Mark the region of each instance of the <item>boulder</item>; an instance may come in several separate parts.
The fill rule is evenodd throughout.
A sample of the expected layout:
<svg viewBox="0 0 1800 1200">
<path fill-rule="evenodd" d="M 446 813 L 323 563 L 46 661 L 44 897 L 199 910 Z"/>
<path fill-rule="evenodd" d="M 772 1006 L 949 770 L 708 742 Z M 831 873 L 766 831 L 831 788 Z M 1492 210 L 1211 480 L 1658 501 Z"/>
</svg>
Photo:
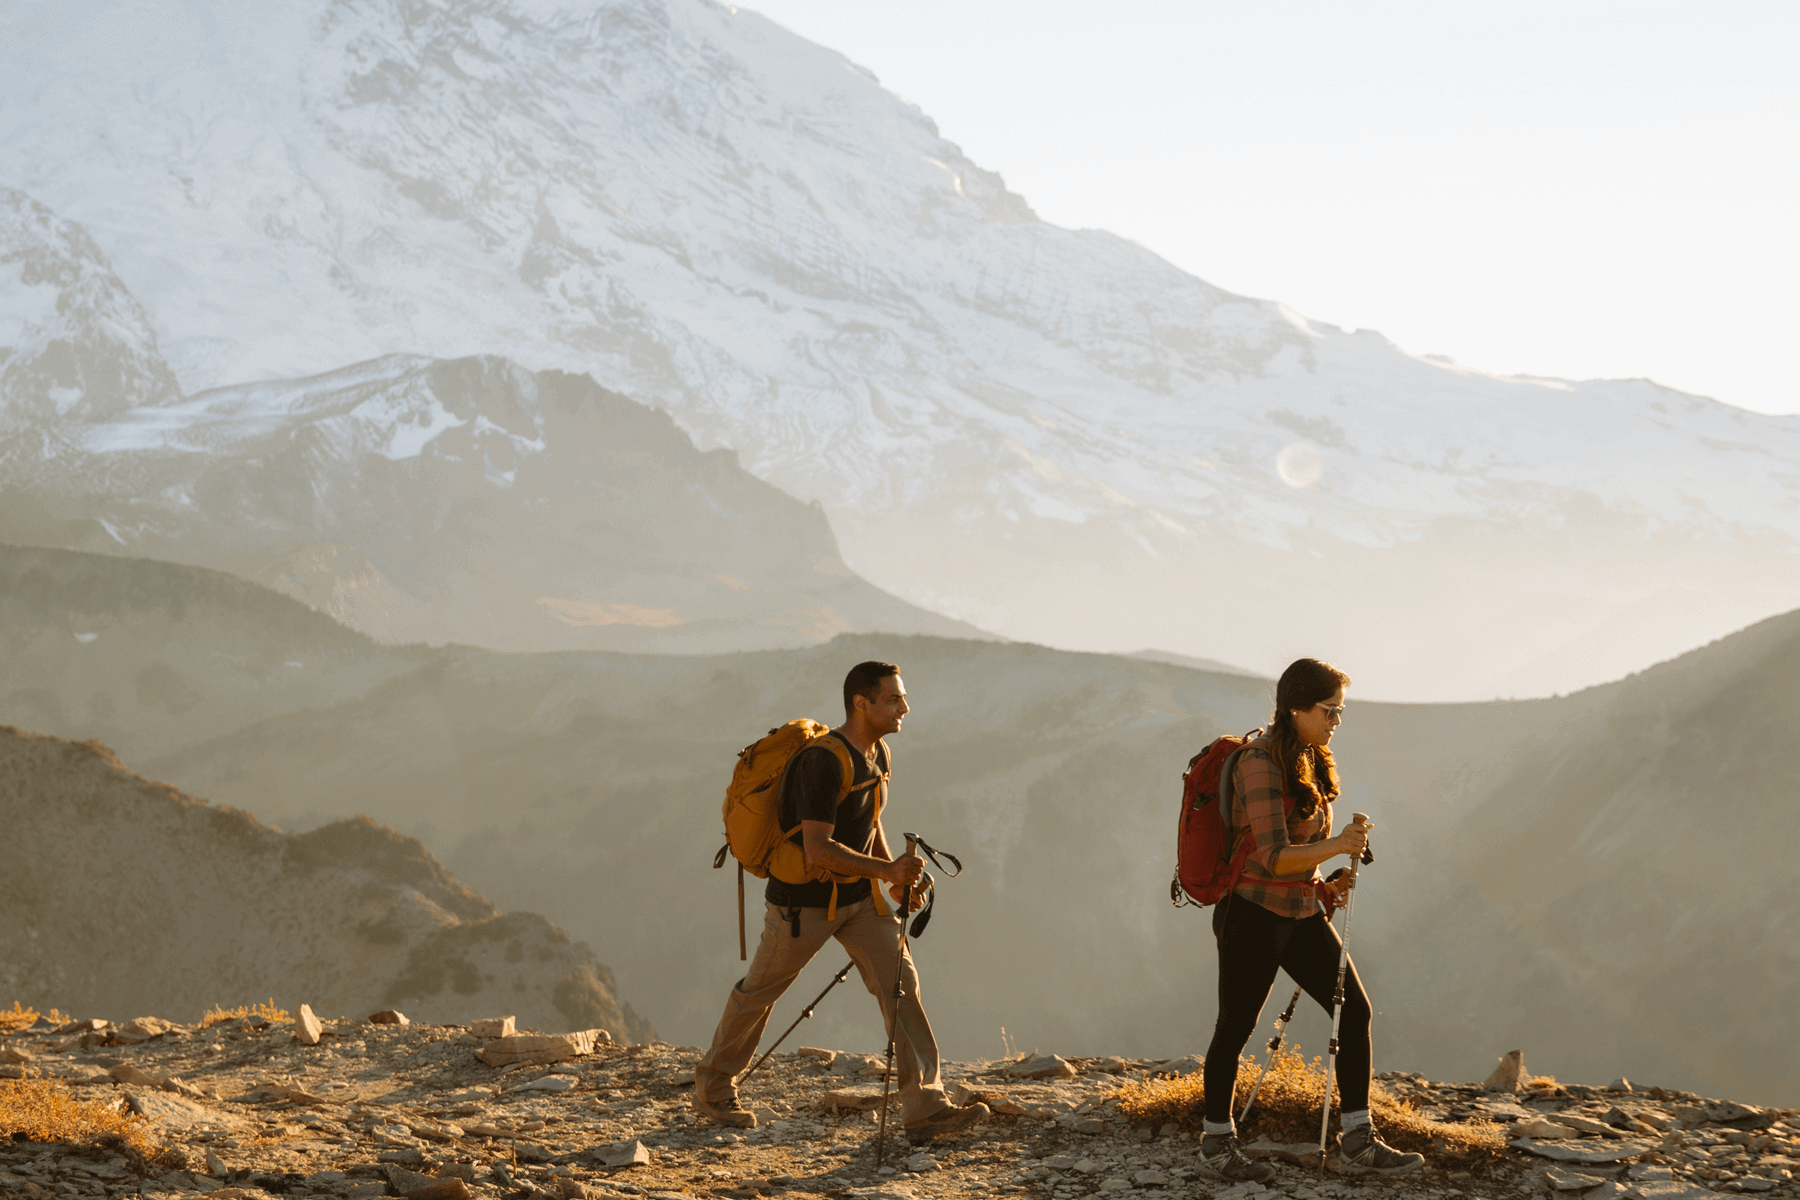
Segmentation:
<svg viewBox="0 0 1800 1200">
<path fill-rule="evenodd" d="M 470 1031 L 475 1037 L 491 1039 L 516 1036 L 515 1016 L 509 1015 L 502 1017 L 479 1019 L 471 1022 Z"/>
<path fill-rule="evenodd" d="M 820 1098 L 819 1106 L 828 1109 L 874 1110 L 881 1106 L 883 1093 L 882 1087 L 869 1084 L 860 1084 L 836 1088 L 828 1091 Z"/>
<path fill-rule="evenodd" d="M 576 1084 L 576 1080 L 566 1075 L 548 1075 L 509 1089 L 513 1093 L 532 1091 L 541 1092 L 562 1092 L 572 1090 Z"/>
<path fill-rule="evenodd" d="M 301 1004 L 296 1020 L 295 1039 L 303 1045 L 312 1046 L 318 1045 L 322 1037 L 323 1025 L 307 1004 Z"/>
<path fill-rule="evenodd" d="M 487 1043 L 476 1055 L 479 1059 L 491 1066 L 500 1067 L 518 1064 L 549 1065 L 592 1053 L 596 1045 L 611 1042 L 610 1034 L 599 1028 L 558 1035 L 518 1035 L 497 1038 Z"/>
<path fill-rule="evenodd" d="M 1156 1069 L 1156 1073 L 1179 1076 L 1184 1076 L 1203 1070 L 1204 1058 L 1198 1055 L 1188 1055 L 1162 1062 Z"/>
<path fill-rule="evenodd" d="M 617 1169 L 649 1164 L 651 1160 L 651 1152 L 639 1139 L 600 1147 L 589 1156 L 606 1168 Z"/>
<path fill-rule="evenodd" d="M 232 1114 L 213 1109 L 193 1100 L 153 1090 L 143 1090 L 127 1087 L 125 1091 L 126 1102 L 131 1111 L 147 1118 L 154 1124 L 165 1129 L 184 1132 L 200 1125 L 209 1125 L 232 1130 L 243 1124 L 242 1119 Z"/>
<path fill-rule="evenodd" d="M 1558 1113 L 1555 1119 L 1557 1123 L 1573 1129 L 1579 1132 L 1598 1135 L 1604 1137 L 1618 1137 L 1620 1130 L 1601 1120 L 1574 1113 Z"/>
<path fill-rule="evenodd" d="M 367 1021 L 372 1024 L 406 1027 L 410 1025 L 409 1019 L 402 1013 L 396 1010 L 385 1010 L 371 1014 Z"/>
<path fill-rule="evenodd" d="M 1538 1141 L 1530 1138 L 1515 1138 L 1508 1144 L 1529 1153 L 1557 1161 L 1591 1163 L 1620 1162 L 1635 1158 L 1656 1148 L 1654 1143 L 1640 1140 L 1620 1140 L 1615 1142 L 1585 1141 L 1571 1143 Z"/>
<path fill-rule="evenodd" d="M 1515 1093 L 1521 1090 L 1526 1080 L 1529 1076 L 1524 1066 L 1522 1051 L 1513 1049 L 1499 1058 L 1497 1067 L 1483 1083 L 1483 1087 L 1489 1090 Z"/>
<path fill-rule="evenodd" d="M 1072 1078 L 1078 1074 L 1074 1066 L 1056 1055 L 1035 1055 L 1007 1066 L 1008 1073 L 1020 1078 L 1040 1079 L 1045 1078 Z"/>
<path fill-rule="evenodd" d="M 1556 1191 L 1575 1191 L 1596 1187 L 1606 1181 L 1602 1178 L 1552 1166 L 1545 1171 L 1545 1177 Z"/>
<path fill-rule="evenodd" d="M 1518 1122 L 1513 1128 L 1513 1132 L 1519 1137 L 1550 1141 L 1560 1141 L 1575 1137 L 1578 1131 L 1574 1128 L 1557 1123 L 1545 1117 L 1537 1117 L 1529 1120 Z"/>
<path fill-rule="evenodd" d="M 1718 1200 L 1718 1194 L 1706 1188 L 1683 1181 L 1672 1180 L 1668 1181 L 1646 1181 L 1633 1184 L 1630 1190 L 1632 1196 L 1641 1200 Z"/>
</svg>

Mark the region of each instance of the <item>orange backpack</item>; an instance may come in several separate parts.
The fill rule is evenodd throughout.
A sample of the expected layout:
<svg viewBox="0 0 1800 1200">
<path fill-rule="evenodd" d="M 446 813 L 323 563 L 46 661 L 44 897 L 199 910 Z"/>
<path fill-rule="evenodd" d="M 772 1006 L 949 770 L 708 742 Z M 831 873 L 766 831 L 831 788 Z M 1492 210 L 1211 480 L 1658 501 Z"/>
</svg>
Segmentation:
<svg viewBox="0 0 1800 1200">
<path fill-rule="evenodd" d="M 808 861 L 803 846 L 793 839 L 800 826 L 784 829 L 781 824 L 782 782 L 789 764 L 801 750 L 817 746 L 827 749 L 838 758 L 843 780 L 838 798 L 840 806 L 854 792 L 877 786 L 875 820 L 879 823 L 891 766 L 891 750 L 885 768 L 860 786 L 854 785 L 856 770 L 849 745 L 816 720 L 801 718 L 786 723 L 741 751 L 722 808 L 727 843 L 716 854 L 713 867 L 721 868 L 728 854 L 737 858 L 740 958 L 747 958 L 744 918 L 744 873 L 792 884 L 829 881 L 833 886 L 828 918 L 835 918 L 838 885 L 854 882 L 862 877 L 837 874 Z M 872 890 L 878 905 L 882 905 L 878 888 Z"/>
</svg>

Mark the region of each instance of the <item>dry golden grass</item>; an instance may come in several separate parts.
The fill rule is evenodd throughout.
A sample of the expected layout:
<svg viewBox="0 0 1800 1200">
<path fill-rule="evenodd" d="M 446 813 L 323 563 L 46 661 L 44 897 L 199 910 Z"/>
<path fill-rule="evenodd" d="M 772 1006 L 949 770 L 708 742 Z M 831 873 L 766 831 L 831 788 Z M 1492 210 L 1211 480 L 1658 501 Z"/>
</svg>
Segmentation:
<svg viewBox="0 0 1800 1200">
<path fill-rule="evenodd" d="M 1322 1059 L 1305 1060 L 1297 1046 L 1280 1052 L 1264 1079 L 1253 1110 L 1238 1130 L 1245 1143 L 1265 1139 L 1286 1143 L 1316 1143 L 1325 1081 Z M 1412 1104 L 1398 1100 L 1377 1082 L 1371 1086 L 1370 1107 L 1381 1138 L 1398 1150 L 1425 1153 L 1436 1159 L 1481 1160 L 1499 1158 L 1507 1143 L 1498 1126 L 1485 1122 L 1464 1124 L 1442 1123 L 1423 1118 Z M 1117 1094 L 1120 1109 L 1134 1124 L 1157 1125 L 1169 1122 L 1197 1127 L 1204 1112 L 1204 1083 L 1201 1071 L 1186 1076 L 1126 1084 Z M 1260 1064 L 1241 1059 L 1232 1112 L 1241 1112 L 1255 1083 Z M 1338 1106 L 1334 1095 L 1332 1107 L 1334 1124 Z"/>
<path fill-rule="evenodd" d="M 208 1009 L 201 1020 L 202 1027 L 208 1027 L 222 1022 L 248 1018 L 267 1022 L 271 1024 L 288 1022 L 293 1019 L 288 1011 L 277 1007 L 272 998 L 252 1006 L 241 1006 L 231 1009 L 216 1007 Z"/>
<path fill-rule="evenodd" d="M 78 1098 L 67 1084 L 55 1079 L 29 1077 L 14 1081 L 0 1081 L 0 1139 L 9 1139 L 18 1133 L 35 1142 L 59 1143 L 79 1148 L 102 1148 L 116 1151 L 135 1161 L 178 1167 L 184 1163 L 181 1151 L 159 1145 L 151 1135 L 151 1125 L 144 1117 L 122 1111 L 112 1103 Z"/>
<path fill-rule="evenodd" d="M 23 1007 L 16 999 L 11 1009 L 0 1009 L 0 1031 L 15 1031 L 28 1027 L 42 1015 L 55 1022 L 64 1023 L 72 1019 L 53 1008 L 46 1014 L 41 1014 L 34 1008 Z"/>
</svg>

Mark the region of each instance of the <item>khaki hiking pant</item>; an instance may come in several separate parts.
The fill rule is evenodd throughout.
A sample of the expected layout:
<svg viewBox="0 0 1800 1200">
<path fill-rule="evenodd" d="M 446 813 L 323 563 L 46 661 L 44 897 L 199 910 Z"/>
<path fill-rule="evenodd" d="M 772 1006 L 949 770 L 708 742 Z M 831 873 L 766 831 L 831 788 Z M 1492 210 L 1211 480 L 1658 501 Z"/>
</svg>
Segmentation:
<svg viewBox="0 0 1800 1200">
<path fill-rule="evenodd" d="M 695 1085 L 705 1099 L 716 1103 L 736 1096 L 735 1077 L 750 1064 L 774 1005 L 830 937 L 835 937 L 852 958 L 866 987 L 880 1003 L 885 1028 L 894 1018 L 892 1001 L 901 923 L 895 914 L 878 911 L 873 898 L 838 908 L 835 920 L 827 920 L 827 908 L 800 908 L 799 938 L 783 910 L 768 902 L 759 946 L 745 977 L 733 986 L 710 1048 L 697 1064 Z M 901 1122 L 921 1121 L 949 1105 L 941 1083 L 938 1045 L 920 1000 L 917 973 L 909 949 L 899 965 L 903 990 L 894 1039 Z"/>
</svg>

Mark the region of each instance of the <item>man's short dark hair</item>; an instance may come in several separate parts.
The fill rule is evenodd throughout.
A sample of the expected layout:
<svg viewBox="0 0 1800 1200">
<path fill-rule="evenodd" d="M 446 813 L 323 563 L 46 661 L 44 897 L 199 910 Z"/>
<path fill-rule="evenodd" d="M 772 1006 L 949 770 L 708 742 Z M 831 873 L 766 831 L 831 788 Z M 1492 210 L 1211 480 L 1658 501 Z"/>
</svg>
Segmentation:
<svg viewBox="0 0 1800 1200">
<path fill-rule="evenodd" d="M 858 664 L 849 671 L 843 683 L 843 697 L 846 716 L 854 712 L 854 698 L 860 695 L 872 701 L 879 695 L 883 678 L 899 675 L 899 667 L 895 664 L 876 661 L 866 661 Z"/>
</svg>

